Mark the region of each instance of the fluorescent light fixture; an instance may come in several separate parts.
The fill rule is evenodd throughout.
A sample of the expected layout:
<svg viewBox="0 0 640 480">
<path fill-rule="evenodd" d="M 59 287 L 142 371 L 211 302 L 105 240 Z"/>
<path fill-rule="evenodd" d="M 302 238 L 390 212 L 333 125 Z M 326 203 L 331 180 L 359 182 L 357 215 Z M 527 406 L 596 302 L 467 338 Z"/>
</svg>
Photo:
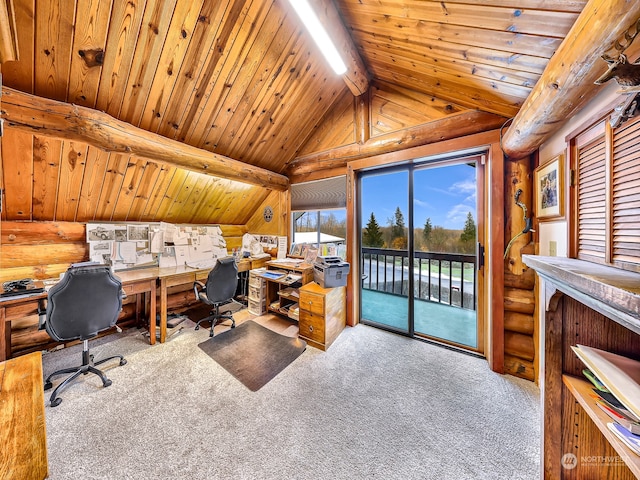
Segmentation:
<svg viewBox="0 0 640 480">
<path fill-rule="evenodd" d="M 289 0 L 289 2 L 294 9 L 309 32 L 320 50 L 336 74 L 341 75 L 347 71 L 347 68 L 335 46 L 313 10 L 307 0 Z"/>
</svg>

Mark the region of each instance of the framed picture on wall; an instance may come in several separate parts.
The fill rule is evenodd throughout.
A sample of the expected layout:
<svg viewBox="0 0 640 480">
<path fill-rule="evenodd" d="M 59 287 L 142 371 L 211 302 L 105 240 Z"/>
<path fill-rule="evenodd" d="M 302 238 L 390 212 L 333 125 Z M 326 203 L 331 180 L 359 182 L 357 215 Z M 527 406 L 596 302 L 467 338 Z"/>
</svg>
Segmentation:
<svg viewBox="0 0 640 480">
<path fill-rule="evenodd" d="M 539 220 L 556 218 L 560 218 L 564 216 L 564 155 L 560 154 L 548 162 L 538 167 L 534 173 L 534 191 L 536 211 L 536 216 Z"/>
</svg>

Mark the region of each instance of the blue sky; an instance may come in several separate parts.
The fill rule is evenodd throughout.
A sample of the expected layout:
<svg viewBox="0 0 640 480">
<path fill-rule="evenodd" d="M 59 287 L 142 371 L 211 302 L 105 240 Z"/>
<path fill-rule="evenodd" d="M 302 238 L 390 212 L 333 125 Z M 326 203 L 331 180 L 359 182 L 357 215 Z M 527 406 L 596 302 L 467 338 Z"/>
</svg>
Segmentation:
<svg viewBox="0 0 640 480">
<path fill-rule="evenodd" d="M 476 221 L 476 169 L 465 164 L 458 164 L 414 171 L 414 220 L 416 228 L 422 228 L 427 218 L 431 218 L 431 224 L 449 229 L 462 229 L 469 211 Z M 364 177 L 362 183 L 362 222 L 365 227 L 372 211 L 379 225 L 386 226 L 388 218 L 395 218 L 396 207 L 400 207 L 407 226 L 408 222 L 407 189 L 408 185 L 408 171 L 397 172 Z"/>
</svg>

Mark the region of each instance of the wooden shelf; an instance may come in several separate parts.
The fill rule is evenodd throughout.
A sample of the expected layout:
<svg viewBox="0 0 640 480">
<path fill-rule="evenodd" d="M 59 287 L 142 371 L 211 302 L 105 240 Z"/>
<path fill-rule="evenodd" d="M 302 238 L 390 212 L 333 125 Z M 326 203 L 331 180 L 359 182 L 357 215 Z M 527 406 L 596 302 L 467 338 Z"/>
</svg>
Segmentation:
<svg viewBox="0 0 640 480">
<path fill-rule="evenodd" d="M 563 375 L 563 382 L 585 411 L 623 460 L 636 477 L 640 478 L 640 457 L 631 450 L 608 428 L 607 424 L 613 422 L 597 405 L 594 398 L 593 386 L 587 381 L 567 375 Z"/>
<path fill-rule="evenodd" d="M 571 258 L 530 255 L 523 255 L 523 262 L 537 272 L 541 277 L 550 282 L 560 291 L 640 335 L 640 273 L 628 271 L 608 266 Z"/>
</svg>

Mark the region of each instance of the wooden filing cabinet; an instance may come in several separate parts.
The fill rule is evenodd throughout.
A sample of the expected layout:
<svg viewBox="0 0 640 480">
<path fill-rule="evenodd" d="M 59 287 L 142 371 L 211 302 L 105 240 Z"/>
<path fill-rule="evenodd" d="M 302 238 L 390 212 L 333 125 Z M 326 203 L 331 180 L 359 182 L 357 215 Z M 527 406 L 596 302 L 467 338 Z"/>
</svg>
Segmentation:
<svg viewBox="0 0 640 480">
<path fill-rule="evenodd" d="M 299 292 L 300 296 L 299 303 L 299 335 L 311 345 L 322 350 L 326 350 L 338 336 L 344 328 L 346 323 L 346 287 L 323 288 L 314 282 L 301 286 Z"/>
</svg>

